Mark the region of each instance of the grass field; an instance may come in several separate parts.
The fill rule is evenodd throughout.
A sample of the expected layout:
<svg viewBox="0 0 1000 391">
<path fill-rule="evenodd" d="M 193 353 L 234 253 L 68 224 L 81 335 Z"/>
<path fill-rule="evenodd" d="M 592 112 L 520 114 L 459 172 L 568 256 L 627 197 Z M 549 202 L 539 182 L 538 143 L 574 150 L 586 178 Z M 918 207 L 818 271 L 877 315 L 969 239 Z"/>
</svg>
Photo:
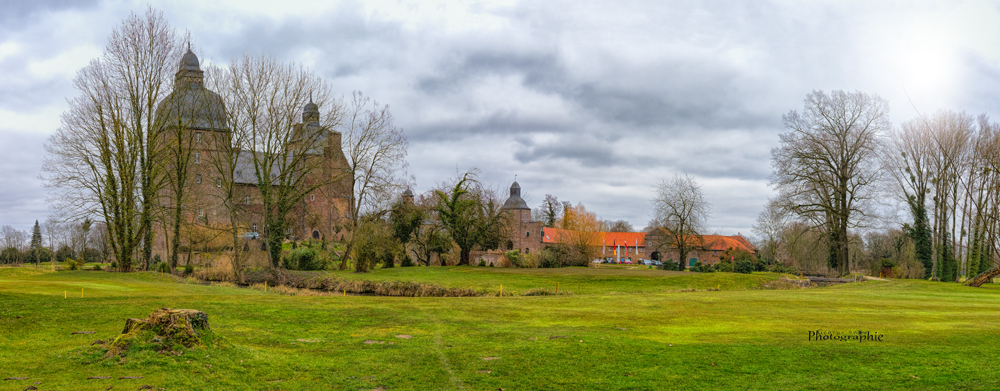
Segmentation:
<svg viewBox="0 0 1000 391">
<path fill-rule="evenodd" d="M 29 379 L 0 381 L 0 390 L 53 389 L 134 390 L 145 384 L 169 390 L 209 389 L 366 390 L 379 389 L 504 390 L 815 389 L 997 389 L 997 351 L 1000 345 L 1000 290 L 920 281 L 898 280 L 791 290 L 754 289 L 777 275 L 696 274 L 635 269 L 503 269 L 466 267 L 396 268 L 366 274 L 334 273 L 340 277 L 428 282 L 446 286 L 489 290 L 503 288 L 515 296 L 462 298 L 408 298 L 357 296 L 289 296 L 252 289 L 182 283 L 176 278 L 149 273 L 122 274 L 87 271 L 52 272 L 25 267 L 0 269 L 0 378 L 25 377 Z M 200 309 L 207 312 L 216 338 L 205 347 L 190 349 L 175 357 L 148 351 L 133 352 L 122 359 L 105 359 L 93 340 L 114 338 L 129 317 L 144 317 L 160 307 Z M 839 332 L 868 331 L 884 336 L 881 342 L 808 341 L 808 332 L 817 330 Z M 573 295 L 517 297 L 531 288 L 555 288 L 555 283 Z M 91 375 L 112 378 L 87 380 Z"/>
</svg>

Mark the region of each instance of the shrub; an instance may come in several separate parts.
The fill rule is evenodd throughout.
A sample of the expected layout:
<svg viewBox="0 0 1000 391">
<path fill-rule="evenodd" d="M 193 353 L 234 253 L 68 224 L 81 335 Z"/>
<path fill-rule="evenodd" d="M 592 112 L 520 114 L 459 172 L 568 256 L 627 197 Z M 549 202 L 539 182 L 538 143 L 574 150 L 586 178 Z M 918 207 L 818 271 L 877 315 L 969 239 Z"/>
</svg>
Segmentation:
<svg viewBox="0 0 1000 391">
<path fill-rule="evenodd" d="M 679 268 L 679 263 L 672 262 L 674 261 L 672 260 L 666 260 L 668 261 L 663 261 L 662 269 L 664 270 L 671 271 L 677 271 Z"/>
<path fill-rule="evenodd" d="M 84 263 L 82 259 L 78 260 L 75 260 L 71 258 L 67 258 L 65 261 L 68 270 L 77 270 L 82 269 Z"/>
<path fill-rule="evenodd" d="M 90 263 L 98 263 L 103 261 L 101 253 L 97 250 L 93 248 L 88 248 L 82 252 L 81 257 L 85 262 Z"/>
<path fill-rule="evenodd" d="M 152 259 L 152 263 L 155 265 L 157 265 L 163 262 L 162 259 L 159 254 L 155 254 Z"/>
<path fill-rule="evenodd" d="M 477 266 L 481 267 L 485 267 L 486 265 L 486 263 L 484 259 L 480 259 L 477 265 Z"/>
<path fill-rule="evenodd" d="M 111 268 L 113 269 L 117 269 L 117 264 L 116 262 L 112 262 L 111 264 Z"/>
<path fill-rule="evenodd" d="M 321 258 L 316 250 L 306 246 L 299 246 L 290 252 L 288 256 L 285 259 L 286 268 L 293 270 L 321 270 L 326 267 L 326 262 Z"/>
<path fill-rule="evenodd" d="M 92 270 L 97 271 L 101 271 L 102 269 L 101 265 L 99 263 L 92 268 Z"/>
<path fill-rule="evenodd" d="M 733 271 L 737 273 L 750 274 L 754 269 L 754 264 L 749 260 L 745 259 L 736 262 L 733 266 Z"/>
<path fill-rule="evenodd" d="M 564 266 L 568 266 L 559 261 L 559 258 L 561 254 L 556 251 L 548 249 L 543 249 L 539 255 L 539 267 L 544 268 L 555 268 Z"/>
<path fill-rule="evenodd" d="M 522 254 L 517 250 L 512 250 L 504 253 L 505 257 L 509 260 L 514 267 L 521 268 L 533 268 L 537 267 L 537 259 L 530 254 Z"/>
<path fill-rule="evenodd" d="M 400 265 L 402 267 L 410 267 L 415 266 L 415 265 L 410 256 L 408 255 L 404 255 L 401 260 Z"/>
<path fill-rule="evenodd" d="M 703 264 L 699 261 L 689 268 L 689 271 L 694 272 L 702 272 L 702 270 Z"/>
<path fill-rule="evenodd" d="M 56 251 L 55 256 L 56 262 L 60 263 L 64 262 L 68 259 L 76 257 L 73 251 L 68 245 L 63 245 Z"/>
<path fill-rule="evenodd" d="M 193 273 L 194 271 L 193 265 L 189 262 L 185 265 L 184 269 L 184 273 L 185 275 L 189 275 Z"/>
<path fill-rule="evenodd" d="M 777 264 L 772 265 L 770 269 L 771 272 L 779 273 L 798 274 L 798 270 L 792 266 L 786 266 L 780 263 L 775 263 Z"/>
<path fill-rule="evenodd" d="M 0 251 L 0 263 L 9 264 L 17 263 L 20 258 L 20 252 L 16 248 L 12 247 L 8 247 Z"/>
<path fill-rule="evenodd" d="M 156 265 L 154 269 L 154 271 L 158 271 L 162 273 L 170 273 L 171 269 L 169 264 L 165 262 L 158 262 L 160 263 L 156 263 Z"/>
</svg>

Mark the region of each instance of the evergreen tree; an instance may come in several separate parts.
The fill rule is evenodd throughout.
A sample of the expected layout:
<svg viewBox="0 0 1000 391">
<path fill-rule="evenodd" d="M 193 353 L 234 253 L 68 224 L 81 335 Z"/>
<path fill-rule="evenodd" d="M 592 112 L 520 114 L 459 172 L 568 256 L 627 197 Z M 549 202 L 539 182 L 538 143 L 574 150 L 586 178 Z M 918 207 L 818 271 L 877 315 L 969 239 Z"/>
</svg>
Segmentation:
<svg viewBox="0 0 1000 391">
<path fill-rule="evenodd" d="M 40 227 L 38 221 L 36 220 L 34 225 L 30 244 L 31 256 L 33 261 L 38 265 L 39 261 L 39 251 L 42 246 L 42 237 Z"/>
</svg>

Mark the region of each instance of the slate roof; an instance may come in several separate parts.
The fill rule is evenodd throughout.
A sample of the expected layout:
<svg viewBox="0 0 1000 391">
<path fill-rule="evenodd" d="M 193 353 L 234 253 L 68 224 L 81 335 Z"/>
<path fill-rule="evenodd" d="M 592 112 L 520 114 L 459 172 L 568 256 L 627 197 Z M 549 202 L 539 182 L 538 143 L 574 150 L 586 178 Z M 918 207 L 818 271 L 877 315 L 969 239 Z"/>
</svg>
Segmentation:
<svg viewBox="0 0 1000 391">
<path fill-rule="evenodd" d="M 203 87 L 198 59 L 189 49 L 180 61 L 178 75 L 195 75 L 191 81 L 181 77 L 177 77 L 173 90 L 158 105 L 156 111 L 156 121 L 163 126 L 174 127 L 179 126 L 187 128 L 213 130 L 224 130 L 226 126 L 226 113 L 224 104 L 220 95 Z"/>
<path fill-rule="evenodd" d="M 510 195 L 503 205 L 503 209 L 530 209 L 527 205 L 525 201 L 521 198 L 520 191 L 521 189 L 518 183 L 515 181 L 510 188 Z"/>
<path fill-rule="evenodd" d="M 237 156 L 234 175 L 234 182 L 238 184 L 242 184 L 257 185 L 256 173 L 253 160 L 255 156 L 252 155 L 260 152 L 242 151 Z M 275 163 L 271 170 L 272 184 L 277 185 L 277 175 L 278 177 L 280 167 Z"/>
</svg>

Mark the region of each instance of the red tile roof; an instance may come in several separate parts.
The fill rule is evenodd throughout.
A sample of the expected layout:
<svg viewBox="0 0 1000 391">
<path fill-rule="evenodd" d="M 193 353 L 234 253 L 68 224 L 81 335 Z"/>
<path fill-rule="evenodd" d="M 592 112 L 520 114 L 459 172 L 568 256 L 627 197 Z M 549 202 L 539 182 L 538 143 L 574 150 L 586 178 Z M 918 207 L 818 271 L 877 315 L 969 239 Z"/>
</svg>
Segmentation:
<svg viewBox="0 0 1000 391">
<path fill-rule="evenodd" d="M 744 249 L 750 251 L 755 251 L 755 247 L 751 243 L 741 236 L 703 235 L 702 238 L 704 240 L 705 246 L 708 250 L 713 250 L 724 251 L 730 248 Z"/>
<path fill-rule="evenodd" d="M 597 240 L 600 240 L 600 245 L 611 247 L 619 245 L 632 247 L 637 245 L 641 247 L 645 247 L 646 232 L 598 232 Z M 724 251 L 730 248 L 744 249 L 750 251 L 754 251 L 755 247 L 742 236 L 702 235 L 705 246 L 708 250 L 713 250 Z M 542 243 L 552 244 L 557 243 L 565 243 L 571 240 L 571 236 L 577 232 L 563 229 L 547 227 L 543 229 Z"/>
<path fill-rule="evenodd" d="M 596 245 L 613 246 L 619 245 L 632 247 L 637 245 L 641 247 L 645 247 L 645 237 L 646 233 L 642 232 L 596 232 Z M 564 243 L 570 241 L 571 236 L 578 232 L 555 228 L 543 228 L 543 232 L 542 243 Z"/>
</svg>

